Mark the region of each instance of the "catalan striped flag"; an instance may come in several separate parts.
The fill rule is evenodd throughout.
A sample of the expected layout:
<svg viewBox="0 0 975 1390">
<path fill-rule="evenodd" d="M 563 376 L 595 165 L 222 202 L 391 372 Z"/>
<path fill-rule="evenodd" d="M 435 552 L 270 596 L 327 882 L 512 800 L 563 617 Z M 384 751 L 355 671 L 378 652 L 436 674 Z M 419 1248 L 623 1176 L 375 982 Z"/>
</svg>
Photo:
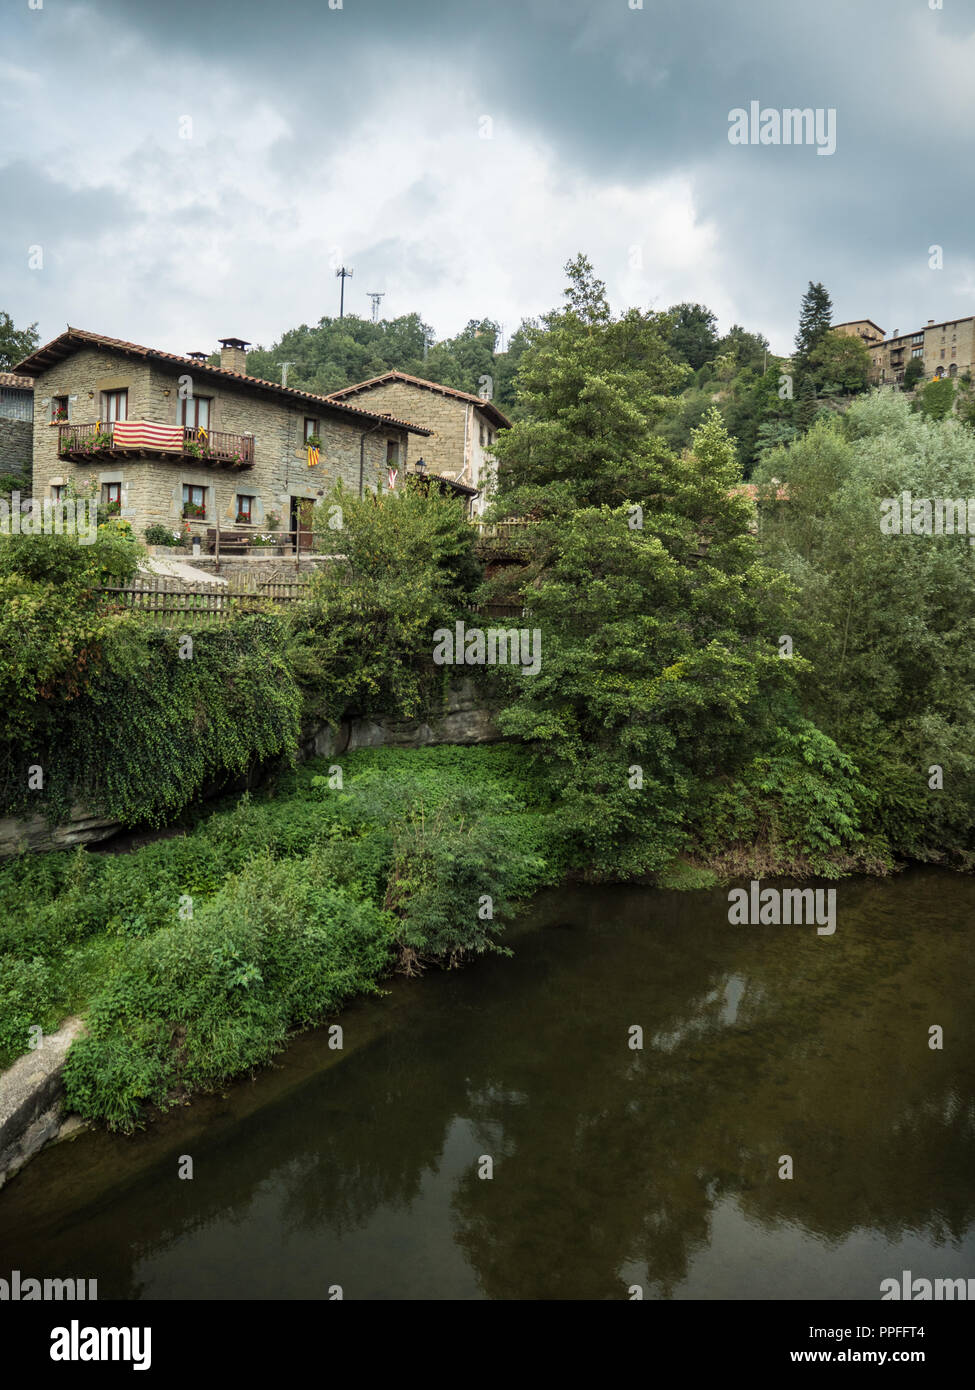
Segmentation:
<svg viewBox="0 0 975 1390">
<path fill-rule="evenodd" d="M 163 425 L 142 421 L 114 421 L 112 428 L 113 439 L 116 447 L 124 449 L 145 449 L 165 451 L 182 451 L 184 432 L 182 426 Z"/>
<path fill-rule="evenodd" d="M 320 462 L 320 452 L 319 448 L 309 445 L 307 449 L 307 463 L 308 467 L 314 467 Z"/>
</svg>

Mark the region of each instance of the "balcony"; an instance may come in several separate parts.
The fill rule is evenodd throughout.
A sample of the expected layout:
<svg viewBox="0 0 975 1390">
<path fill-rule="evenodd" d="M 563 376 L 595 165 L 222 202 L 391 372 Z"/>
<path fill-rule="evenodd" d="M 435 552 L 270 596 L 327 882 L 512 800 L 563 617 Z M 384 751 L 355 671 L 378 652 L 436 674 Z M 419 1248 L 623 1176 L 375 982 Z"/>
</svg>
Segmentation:
<svg viewBox="0 0 975 1390">
<path fill-rule="evenodd" d="M 81 463 L 96 459 L 158 458 L 182 458 L 232 468 L 251 468 L 254 463 L 254 436 L 140 421 L 120 421 L 83 424 L 59 424 L 58 457 Z"/>
</svg>

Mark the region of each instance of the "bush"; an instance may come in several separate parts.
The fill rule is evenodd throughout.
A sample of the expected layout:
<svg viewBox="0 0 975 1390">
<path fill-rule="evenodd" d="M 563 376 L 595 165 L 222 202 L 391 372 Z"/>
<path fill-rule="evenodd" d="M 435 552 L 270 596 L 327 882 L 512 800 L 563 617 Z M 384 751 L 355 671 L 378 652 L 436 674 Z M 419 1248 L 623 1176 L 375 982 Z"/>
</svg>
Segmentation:
<svg viewBox="0 0 975 1390">
<path fill-rule="evenodd" d="M 145 539 L 148 544 L 169 547 L 177 547 L 182 543 L 183 537 L 181 531 L 158 524 L 152 524 L 145 529 Z"/>
</svg>

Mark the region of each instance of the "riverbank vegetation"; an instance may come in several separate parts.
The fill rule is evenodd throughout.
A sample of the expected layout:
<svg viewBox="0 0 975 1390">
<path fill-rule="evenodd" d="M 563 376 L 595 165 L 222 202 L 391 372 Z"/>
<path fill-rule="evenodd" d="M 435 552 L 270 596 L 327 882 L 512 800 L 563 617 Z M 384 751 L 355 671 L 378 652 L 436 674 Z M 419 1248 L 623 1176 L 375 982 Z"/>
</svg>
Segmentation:
<svg viewBox="0 0 975 1390">
<path fill-rule="evenodd" d="M 163 1109 L 192 1089 L 209 1086 L 269 1060 L 292 1029 L 320 1020 L 353 994 L 376 990 L 388 972 L 500 949 L 499 934 L 515 903 L 568 870 L 556 809 L 541 798 L 514 747 L 360 751 L 344 757 L 340 776 L 335 765 L 312 763 L 282 775 L 277 786 L 206 814 L 184 833 L 120 855 L 87 851 L 21 857 L 0 867 L 0 959 L 0 1057 L 6 1061 L 23 1049 L 29 1026 L 54 1027 L 69 1010 L 84 1013 L 90 1034 L 72 1048 L 66 1079 L 69 1105 L 118 1127 L 133 1123 L 147 1102 Z"/>
<path fill-rule="evenodd" d="M 268 1060 L 291 1030 L 320 1020 L 388 975 L 502 948 L 504 923 L 519 900 L 568 874 L 692 889 L 739 876 L 881 874 L 912 860 L 971 870 L 975 860 L 975 671 L 971 634 L 975 557 L 968 535 L 882 529 L 885 499 L 975 497 L 975 436 L 966 416 L 893 392 L 861 393 L 856 355 L 829 337 L 828 295 L 810 286 L 795 363 L 804 394 L 786 411 L 773 403 L 763 343 L 739 331 L 727 348 L 754 378 L 682 417 L 681 393 L 713 366 L 707 314 L 611 313 L 603 286 L 583 256 L 570 264 L 566 304 L 524 330 L 519 345 L 517 422 L 498 437 L 495 519 L 521 519 L 518 557 L 485 583 L 473 531 L 456 503 L 411 483 L 390 496 L 331 494 L 318 509 L 320 544 L 333 555 L 298 603 L 176 633 L 104 607 L 95 586 L 131 575 L 139 547 L 111 525 L 87 548 L 61 536 L 0 539 L 0 688 L 6 711 L 0 738 L 0 811 L 62 819 L 78 801 L 129 826 L 180 823 L 180 834 L 122 856 L 81 851 L 15 859 L 0 868 L 0 1054 L 7 1060 L 25 1047 L 27 1030 L 81 1010 L 90 1033 L 71 1050 L 67 1079 L 70 1104 L 117 1126 Z M 303 725 L 381 713 L 415 721 L 442 712 L 451 675 L 478 682 L 506 742 L 491 747 L 360 752 L 298 770 Z M 433 665 L 434 634 L 496 603 L 516 604 L 540 639 L 541 668 Z M 775 412 L 753 429 L 754 488 L 743 488 L 743 452 L 728 425 L 738 388 Z M 203 814 L 200 795 L 257 772 L 262 790 Z M 816 411 L 816 389 L 849 387 L 842 411 Z"/>
</svg>

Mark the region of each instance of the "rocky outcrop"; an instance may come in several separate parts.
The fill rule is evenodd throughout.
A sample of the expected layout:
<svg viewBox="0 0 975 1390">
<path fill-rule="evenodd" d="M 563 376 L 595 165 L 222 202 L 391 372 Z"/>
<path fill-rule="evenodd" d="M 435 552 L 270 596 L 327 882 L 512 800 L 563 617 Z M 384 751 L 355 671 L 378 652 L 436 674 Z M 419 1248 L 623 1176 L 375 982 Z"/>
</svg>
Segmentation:
<svg viewBox="0 0 975 1390">
<path fill-rule="evenodd" d="M 70 1044 L 85 1031 L 82 1020 L 74 1018 L 68 1020 L 56 1033 L 43 1037 L 41 1046 L 19 1058 L 9 1069 L 0 1075 L 0 1187 L 47 1143 L 56 1138 L 65 1137 L 84 1123 L 77 1116 L 63 1117 L 61 1106 L 64 1066 Z"/>
<path fill-rule="evenodd" d="M 314 757 L 330 758 L 362 748 L 391 747 L 414 748 L 442 744 L 467 745 L 500 741 L 501 737 L 483 687 L 466 678 L 449 685 L 443 710 L 429 712 L 418 720 L 406 720 L 389 715 L 375 714 L 341 720 L 337 727 L 319 723 L 304 728 L 298 753 L 302 759 Z M 22 818 L 8 817 L 0 819 L 0 859 L 24 852 L 48 851 L 108 840 L 123 829 L 123 823 L 76 804 L 67 823 L 53 826 L 41 815 Z M 257 766 L 244 778 L 210 784 L 200 794 L 201 800 L 258 784 L 267 771 Z"/>
<path fill-rule="evenodd" d="M 463 680 L 449 686 L 444 709 L 417 720 L 406 720 L 379 714 L 344 720 L 335 728 L 325 725 L 317 726 L 303 743 L 304 756 L 333 757 L 358 749 L 388 746 L 414 748 L 441 744 L 466 745 L 500 741 L 501 737 L 494 718 L 494 711 L 485 701 L 484 692 L 470 680 Z"/>
</svg>

